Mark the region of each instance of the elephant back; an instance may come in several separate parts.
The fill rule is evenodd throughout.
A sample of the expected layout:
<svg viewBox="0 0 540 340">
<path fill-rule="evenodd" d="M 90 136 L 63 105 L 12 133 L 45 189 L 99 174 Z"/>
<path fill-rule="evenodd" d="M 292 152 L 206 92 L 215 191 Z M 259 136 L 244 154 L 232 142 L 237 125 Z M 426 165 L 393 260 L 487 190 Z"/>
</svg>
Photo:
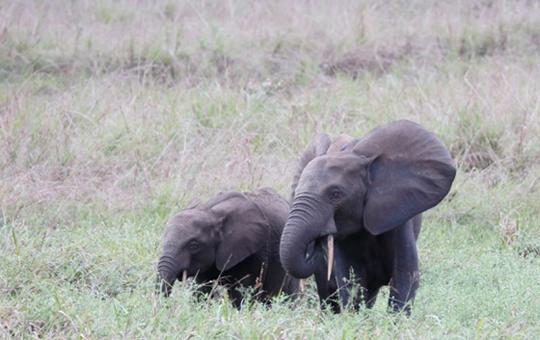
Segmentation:
<svg viewBox="0 0 540 340">
<path fill-rule="evenodd" d="M 289 209 L 289 205 L 285 198 L 271 188 L 266 187 L 250 192 L 243 193 L 258 206 L 262 213 L 268 221 L 269 225 L 281 233 L 287 218 Z"/>
</svg>

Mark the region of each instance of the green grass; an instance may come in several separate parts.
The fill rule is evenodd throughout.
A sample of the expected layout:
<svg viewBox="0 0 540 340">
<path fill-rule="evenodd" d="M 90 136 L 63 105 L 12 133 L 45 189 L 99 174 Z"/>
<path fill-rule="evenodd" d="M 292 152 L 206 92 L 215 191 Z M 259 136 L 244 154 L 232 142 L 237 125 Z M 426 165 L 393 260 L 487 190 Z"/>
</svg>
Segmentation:
<svg viewBox="0 0 540 340">
<path fill-rule="evenodd" d="M 538 338 L 540 313 L 540 95 L 540 6 L 532 1 L 476 1 L 456 3 L 435 1 L 387 2 L 373 0 L 357 5 L 352 2 L 202 2 L 198 3 L 162 1 L 141 3 L 99 1 L 7 3 L 0 5 L 0 259 L 0 337 L 87 338 L 190 338 L 389 338 Z M 287 197 L 297 156 L 317 131 L 362 135 L 377 125 L 399 118 L 413 119 L 436 132 L 450 149 L 460 168 L 449 197 L 426 215 L 418 244 L 421 262 L 421 284 L 411 318 L 386 314 L 387 290 L 382 291 L 374 308 L 336 315 L 320 310 L 312 282 L 303 298 L 291 304 L 278 297 L 271 309 L 251 302 L 237 312 L 225 298 L 197 302 L 189 297 L 193 287 L 177 288 L 167 301 L 153 295 L 156 262 L 165 219 L 195 198 L 207 199 L 217 192 L 271 186 Z"/>
</svg>

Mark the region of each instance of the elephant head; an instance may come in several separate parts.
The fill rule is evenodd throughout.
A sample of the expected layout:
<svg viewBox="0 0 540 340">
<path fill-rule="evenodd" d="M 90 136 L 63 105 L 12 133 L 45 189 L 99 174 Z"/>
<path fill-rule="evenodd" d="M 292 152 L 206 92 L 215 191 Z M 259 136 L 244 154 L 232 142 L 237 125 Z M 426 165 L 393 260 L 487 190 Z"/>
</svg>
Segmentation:
<svg viewBox="0 0 540 340">
<path fill-rule="evenodd" d="M 446 196 L 454 179 L 456 171 L 448 151 L 435 135 L 413 122 L 401 120 L 376 128 L 360 139 L 339 137 L 338 141 L 341 145 L 332 144 L 326 134 L 318 135 L 301 156 L 298 170 L 292 185 L 293 193 L 292 206 L 281 238 L 280 255 L 283 266 L 293 277 L 302 278 L 310 276 L 315 270 L 314 253 L 320 253 L 324 245 L 322 241 L 327 239 L 328 263 L 328 276 L 331 272 L 333 237 L 340 238 L 360 231 L 364 229 L 374 235 L 383 233 L 403 224 L 411 218 L 436 205 Z"/>
<path fill-rule="evenodd" d="M 231 192 L 220 194 L 205 204 L 189 208 L 175 215 L 168 221 L 163 238 L 163 251 L 158 263 L 158 273 L 159 289 L 167 296 L 171 293 L 172 286 L 177 279 L 185 281 L 187 277 L 202 275 L 209 270 L 226 271 L 233 267 L 265 246 L 269 230 L 267 221 L 257 205 L 241 193 Z"/>
</svg>

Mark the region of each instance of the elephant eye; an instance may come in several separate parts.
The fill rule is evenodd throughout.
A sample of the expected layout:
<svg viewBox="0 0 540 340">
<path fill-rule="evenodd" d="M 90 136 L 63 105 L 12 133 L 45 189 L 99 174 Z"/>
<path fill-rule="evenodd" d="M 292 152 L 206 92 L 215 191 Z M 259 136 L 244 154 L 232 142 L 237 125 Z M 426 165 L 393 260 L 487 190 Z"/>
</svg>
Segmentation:
<svg viewBox="0 0 540 340">
<path fill-rule="evenodd" d="M 195 252 L 201 249 L 201 245 L 198 241 L 194 240 L 193 240 L 188 243 L 187 247 L 191 252 Z"/>
<path fill-rule="evenodd" d="M 329 189 L 327 195 L 329 200 L 332 202 L 336 202 L 342 199 L 344 195 L 344 194 L 340 189 L 336 188 Z"/>
</svg>

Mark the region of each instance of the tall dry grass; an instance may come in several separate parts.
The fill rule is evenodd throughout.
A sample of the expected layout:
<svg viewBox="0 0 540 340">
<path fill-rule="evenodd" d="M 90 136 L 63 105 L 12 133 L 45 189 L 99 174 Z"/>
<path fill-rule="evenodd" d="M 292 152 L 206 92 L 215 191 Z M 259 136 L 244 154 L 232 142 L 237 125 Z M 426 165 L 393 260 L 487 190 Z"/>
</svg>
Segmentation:
<svg viewBox="0 0 540 340">
<path fill-rule="evenodd" d="M 540 133 L 540 4 L 535 1 L 374 1 L 312 1 L 137 2 L 125 1 L 17 1 L 0 3 L 0 208 L 1 278 L 0 335 L 13 336 L 73 337 L 126 336 L 134 337 L 167 335 L 171 329 L 186 336 L 214 326 L 213 336 L 264 337 L 338 336 L 433 337 L 451 334 L 488 337 L 537 334 L 538 258 L 540 235 L 538 224 Z M 208 197 L 219 191 L 271 186 L 287 196 L 296 158 L 315 132 L 344 133 L 360 136 L 380 123 L 402 118 L 412 119 L 435 131 L 452 151 L 460 171 L 448 199 L 427 215 L 420 245 L 424 281 L 413 318 L 397 325 L 384 313 L 381 301 L 375 310 L 336 316 L 316 313 L 314 293 L 297 310 L 283 303 L 269 311 L 259 306 L 240 312 L 229 311 L 226 300 L 203 306 L 190 303 L 186 292 L 179 292 L 164 312 L 151 297 L 154 263 L 165 218 L 195 197 Z M 192 314 L 181 314 L 184 305 Z"/>
</svg>

